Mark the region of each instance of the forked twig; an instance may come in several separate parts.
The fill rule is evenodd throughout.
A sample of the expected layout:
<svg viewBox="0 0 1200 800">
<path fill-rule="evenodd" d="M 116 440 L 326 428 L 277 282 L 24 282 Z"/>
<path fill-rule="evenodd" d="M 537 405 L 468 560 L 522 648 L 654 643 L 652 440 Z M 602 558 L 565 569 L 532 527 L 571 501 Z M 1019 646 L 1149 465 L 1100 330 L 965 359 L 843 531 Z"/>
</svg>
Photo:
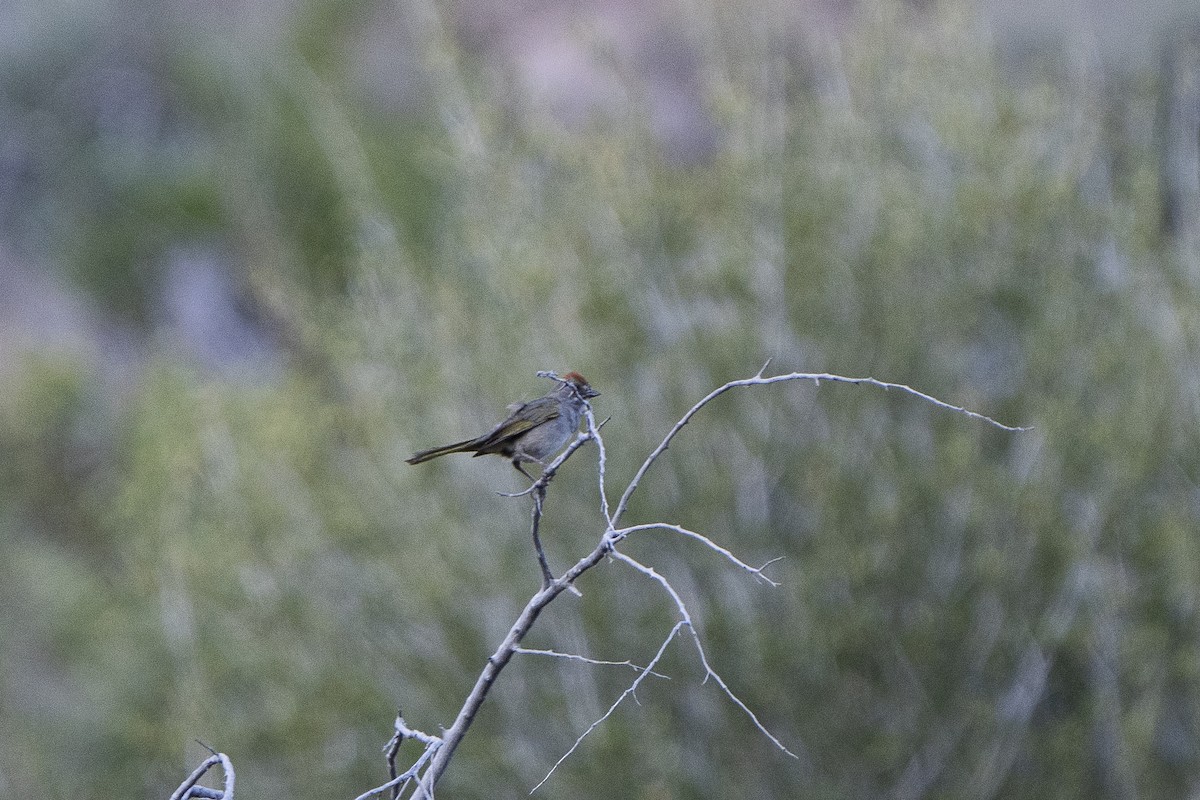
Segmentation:
<svg viewBox="0 0 1200 800">
<path fill-rule="evenodd" d="M 580 745 L 584 738 L 608 719 L 625 698 L 634 694 L 646 676 L 652 674 L 652 668 L 662 659 L 667 647 L 678 633 L 687 623 L 681 620 L 676 624 L 660 646 L 658 651 L 648 664 L 646 670 L 642 672 L 622 694 L 614 701 L 603 715 L 592 723 L 575 741 L 571 746 L 555 763 L 541 781 L 530 790 L 531 795 L 548 781 L 557 769 Z"/>
<path fill-rule="evenodd" d="M 665 523 L 648 523 L 615 530 L 612 533 L 614 544 L 637 532 L 658 529 L 671 531 L 698 541 L 721 555 L 734 565 L 772 586 L 777 586 L 780 584 L 762 573 L 767 567 L 781 560 L 782 557 L 772 558 L 759 567 L 754 567 L 741 560 L 726 548 L 717 544 L 707 537 L 678 525 Z"/>
<path fill-rule="evenodd" d="M 234 800 L 235 773 L 231 761 L 228 756 L 223 753 L 214 752 L 184 780 L 171 796 L 170 800 L 185 800 L 185 798 L 196 797 L 214 798 L 214 800 Z M 216 765 L 221 766 L 224 777 L 222 790 L 213 790 L 202 787 L 196 785 L 206 772 Z"/>
<path fill-rule="evenodd" d="M 613 551 L 613 557 L 625 563 L 659 583 L 672 599 L 684 622 L 691 633 L 700 661 L 706 672 L 706 680 L 711 677 L 722 690 L 750 719 L 757 729 L 782 751 L 793 758 L 799 758 L 762 724 L 755 713 L 732 691 L 721 677 L 709 664 L 706 654 L 689 612 L 680 595 L 666 578 L 653 569 L 618 551 Z"/>
</svg>

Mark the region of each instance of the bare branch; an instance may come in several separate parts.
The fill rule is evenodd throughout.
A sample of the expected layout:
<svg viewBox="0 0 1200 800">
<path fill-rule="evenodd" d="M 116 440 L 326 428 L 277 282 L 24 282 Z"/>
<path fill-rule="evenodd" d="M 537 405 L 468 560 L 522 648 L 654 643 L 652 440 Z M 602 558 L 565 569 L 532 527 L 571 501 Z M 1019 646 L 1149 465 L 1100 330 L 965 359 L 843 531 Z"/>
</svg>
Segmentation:
<svg viewBox="0 0 1200 800">
<path fill-rule="evenodd" d="M 545 496 L 545 485 L 537 487 L 533 495 L 532 521 L 531 525 L 532 537 L 543 578 L 543 588 L 553 582 L 554 577 L 550 569 L 546 555 L 539 535 L 540 523 L 543 513 L 543 507 Z"/>
<path fill-rule="evenodd" d="M 629 667 L 638 672 L 649 672 L 656 677 L 670 680 L 669 676 L 651 671 L 647 668 L 638 665 L 629 660 L 619 661 L 599 660 L 576 654 L 558 652 L 553 650 L 531 649 L 517 646 L 514 650 L 516 654 L 546 656 L 568 660 L 577 660 L 589 664 L 601 666 L 622 666 Z"/>
<path fill-rule="evenodd" d="M 383 749 L 389 772 L 389 782 L 368 792 L 364 797 L 392 788 L 392 799 L 397 800 L 407 786 L 417 775 L 421 767 L 436 748 L 442 744 L 441 739 L 409 727 L 401 714 L 398 710 L 394 725 L 394 734 Z M 425 755 L 403 774 L 397 772 L 396 760 L 401 746 L 406 739 L 412 739 L 425 744 Z"/>
<path fill-rule="evenodd" d="M 182 783 L 171 796 L 170 800 L 181 800 L 194 796 L 211 796 L 218 793 L 212 790 L 194 791 L 203 788 L 195 786 L 208 770 L 219 764 L 224 774 L 223 790 L 219 794 L 222 800 L 234 800 L 235 773 L 230 759 L 223 753 L 213 753 Z"/>
<path fill-rule="evenodd" d="M 852 378 L 824 373 L 820 374 L 793 373 L 760 380 L 764 384 L 787 380 L 808 379 L 818 386 L 822 380 L 860 385 L 865 384 L 888 390 L 894 389 L 914 396 L 943 409 L 962 414 L 968 417 L 991 425 L 1007 432 L 1025 432 L 1033 430 L 1033 426 L 1010 426 L 998 421 L 993 418 L 944 401 L 906 385 L 881 381 L 871 377 L 863 378 Z"/>
<path fill-rule="evenodd" d="M 584 407 L 585 418 L 587 422 L 587 433 L 597 442 L 598 452 L 598 478 L 601 509 L 608 527 L 611 528 L 613 523 L 610 511 L 610 505 L 606 489 L 606 475 L 607 457 L 606 448 L 600 430 L 612 417 L 607 418 L 597 425 L 590 403 Z"/>
<path fill-rule="evenodd" d="M 706 536 L 674 524 L 662 523 L 646 523 L 612 531 L 614 543 L 624 539 L 630 535 L 639 531 L 659 529 L 672 531 L 696 540 L 723 556 L 730 562 L 772 586 L 779 586 L 779 584 L 762 573 L 765 568 L 779 561 L 782 557 L 775 558 L 768 561 L 760 567 L 754 567 L 744 562 L 733 554 L 730 550 L 714 542 Z"/>
<path fill-rule="evenodd" d="M 421 731 L 408 726 L 402 716 L 398 714 L 394 723 L 394 727 L 397 737 L 404 739 L 411 739 L 419 741 L 427 746 L 439 746 L 443 743 L 441 738 L 427 734 Z"/>
<path fill-rule="evenodd" d="M 762 372 L 766 369 L 766 364 L 756 377 L 731 381 L 712 391 L 692 407 L 674 426 L 659 445 L 645 460 L 624 492 L 611 519 L 614 526 L 625 511 L 632 496 L 649 468 L 668 447 L 673 439 L 702 408 L 717 397 L 734 388 L 763 385 L 800 380 L 812 380 L 818 387 L 821 381 L 837 382 L 858 385 L 865 384 L 888 390 L 894 389 L 910 394 L 934 405 L 987 423 L 1006 431 L 1015 432 L 1029 431 L 1031 427 L 1018 427 L 1006 425 L 986 416 L 946 402 L 906 385 L 881 381 L 873 378 L 853 378 L 825 373 L 791 373 L 762 378 Z"/>
<path fill-rule="evenodd" d="M 201 800 L 223 800 L 225 795 L 223 791 L 201 786 L 192 786 L 186 798 L 201 798 Z"/>
<path fill-rule="evenodd" d="M 395 725 L 396 729 L 392 737 L 384 748 L 385 759 L 388 766 L 389 782 L 396 782 L 399 777 L 396 762 L 400 748 L 406 737 L 405 733 L 400 730 L 403 721 L 402 716 L 398 711 Z M 400 784 L 396 783 L 392 789 L 392 800 L 398 800 L 403 788 Z"/>
<path fill-rule="evenodd" d="M 432 800 L 432 789 L 443 774 L 456 748 L 462 740 L 495 682 L 542 611 L 556 596 L 567 589 L 570 583 L 567 577 L 577 570 L 575 577 L 602 559 L 603 549 L 599 545 L 585 561 L 594 558 L 590 564 L 581 567 L 582 562 L 577 564 L 563 577 L 553 581 L 535 594 L 528 602 L 502 642 L 489 658 L 454 722 L 443 734 L 441 746 L 437 748 L 414 797 Z"/>
<path fill-rule="evenodd" d="M 572 745 L 556 762 L 538 784 L 529 791 L 531 795 L 545 784 L 558 768 L 580 745 L 587 736 L 609 718 L 619 705 L 628 697 L 635 694 L 637 689 L 648 674 L 655 674 L 652 669 L 662 658 L 669 644 L 683 627 L 690 624 L 684 620 L 677 622 L 660 646 L 657 652 L 645 669 L 617 699 L 602 716 L 592 723 L 576 740 Z"/>
<path fill-rule="evenodd" d="M 408 770 L 385 783 L 358 796 L 355 800 L 364 800 L 392 789 L 397 789 L 394 796 L 398 795 L 410 781 L 416 780 L 419 789 L 428 791 L 428 797 L 432 798 L 432 792 L 427 790 L 433 785 L 429 778 L 427 769 L 425 775 L 421 775 L 421 771 L 441 748 L 437 745 L 429 745 L 422 754 Z"/>
<path fill-rule="evenodd" d="M 763 725 L 751 709 L 732 691 L 721 677 L 710 665 L 687 608 L 681 597 L 667 579 L 652 568 L 614 549 L 611 553 L 612 557 L 629 565 L 659 583 L 673 600 L 682 618 L 681 622 L 689 628 L 698 654 L 707 674 L 705 680 L 711 677 L 723 691 L 750 719 L 758 730 L 777 746 L 781 751 L 794 758 L 799 757 L 792 752 L 773 734 Z"/>
</svg>

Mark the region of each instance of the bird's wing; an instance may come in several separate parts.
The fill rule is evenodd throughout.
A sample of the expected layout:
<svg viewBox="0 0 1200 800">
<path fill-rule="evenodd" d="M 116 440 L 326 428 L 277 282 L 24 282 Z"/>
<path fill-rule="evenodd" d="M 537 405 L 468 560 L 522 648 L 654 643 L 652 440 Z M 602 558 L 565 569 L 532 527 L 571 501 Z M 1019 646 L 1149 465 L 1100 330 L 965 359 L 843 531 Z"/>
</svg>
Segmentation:
<svg viewBox="0 0 1200 800">
<path fill-rule="evenodd" d="M 517 406 L 509 416 L 492 430 L 475 441 L 481 449 L 494 447 L 544 423 L 560 416 L 559 403 L 551 398 L 539 398 Z"/>
</svg>

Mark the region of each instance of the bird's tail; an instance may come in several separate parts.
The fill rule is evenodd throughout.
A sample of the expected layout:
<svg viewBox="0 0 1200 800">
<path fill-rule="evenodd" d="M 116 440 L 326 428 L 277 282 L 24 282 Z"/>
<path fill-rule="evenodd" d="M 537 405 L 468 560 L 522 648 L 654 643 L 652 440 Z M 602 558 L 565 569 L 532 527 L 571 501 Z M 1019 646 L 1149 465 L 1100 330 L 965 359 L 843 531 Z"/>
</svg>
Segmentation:
<svg viewBox="0 0 1200 800">
<path fill-rule="evenodd" d="M 416 453 L 405 461 L 409 464 L 418 464 L 445 455 L 458 452 L 473 452 L 477 447 L 477 439 L 472 439 L 456 443 L 421 451 Z"/>
</svg>

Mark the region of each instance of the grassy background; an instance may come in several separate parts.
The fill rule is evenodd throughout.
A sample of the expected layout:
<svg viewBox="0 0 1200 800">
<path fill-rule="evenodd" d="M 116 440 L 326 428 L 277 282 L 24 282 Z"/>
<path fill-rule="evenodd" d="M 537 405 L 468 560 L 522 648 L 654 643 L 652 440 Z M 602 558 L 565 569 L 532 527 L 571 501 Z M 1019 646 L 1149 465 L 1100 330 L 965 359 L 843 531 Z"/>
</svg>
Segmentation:
<svg viewBox="0 0 1200 800">
<path fill-rule="evenodd" d="M 643 485 L 626 521 L 671 521 L 705 532 L 752 563 L 777 557 L 778 588 L 764 588 L 679 536 L 646 534 L 627 549 L 671 578 L 690 604 L 714 668 L 800 759 L 777 753 L 703 675 L 687 645 L 673 646 L 664 671 L 581 745 L 540 793 L 552 797 L 1182 797 L 1200 790 L 1200 451 L 1196 426 L 1200 185 L 1194 167 L 1200 42 L 1181 25 L 1155 39 L 1163 58 L 1125 68 L 1105 64 L 1093 46 L 1006 46 L 968 5 L 866 3 L 839 16 L 781 3 L 664 4 L 615 26 L 599 6 L 509 18 L 445 4 L 306 1 L 290 7 L 19 3 L 6 12 L 21 33 L 0 49 L 3 302 L 0 355 L 0 797 L 166 796 L 205 754 L 195 738 L 231 754 L 246 798 L 352 797 L 385 779 L 380 751 L 397 707 L 419 729 L 448 725 L 480 667 L 537 583 L 525 502 L 495 496 L 520 485 L 505 462 L 450 459 L 411 469 L 409 453 L 487 427 L 511 400 L 543 392 L 536 369 L 581 370 L 597 388 L 616 491 L 670 426 L 702 394 L 773 359 L 772 370 L 830 371 L 902 382 L 1034 431 L 1013 436 L 877 389 L 790 384 L 731 393 L 696 418 Z M 521 798 L 630 682 L 628 671 L 525 658 L 512 664 L 453 762 L 442 791 L 455 798 Z M 676 618 L 653 583 L 606 563 L 540 620 L 527 645 L 646 662 Z M 558 569 L 590 549 L 603 529 L 586 449 L 554 483 L 542 535 Z M 532 34 L 550 28 L 572 57 L 547 63 Z"/>
</svg>

